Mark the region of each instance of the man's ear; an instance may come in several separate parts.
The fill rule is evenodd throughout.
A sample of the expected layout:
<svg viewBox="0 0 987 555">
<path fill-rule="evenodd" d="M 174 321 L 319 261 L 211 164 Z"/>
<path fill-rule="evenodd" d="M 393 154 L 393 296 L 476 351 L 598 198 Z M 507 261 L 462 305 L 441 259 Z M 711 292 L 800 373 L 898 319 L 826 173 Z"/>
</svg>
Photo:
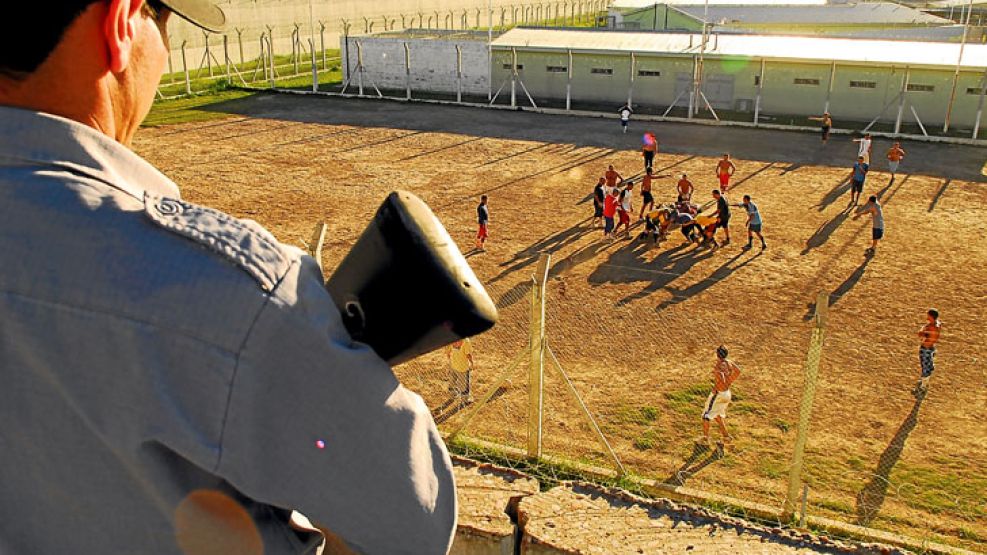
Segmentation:
<svg viewBox="0 0 987 555">
<path fill-rule="evenodd" d="M 109 66 L 109 70 L 114 73 L 120 73 L 128 67 L 131 57 L 133 44 L 136 33 L 136 26 L 144 0 L 109 0 L 104 27 L 104 37 L 106 41 Z"/>
</svg>

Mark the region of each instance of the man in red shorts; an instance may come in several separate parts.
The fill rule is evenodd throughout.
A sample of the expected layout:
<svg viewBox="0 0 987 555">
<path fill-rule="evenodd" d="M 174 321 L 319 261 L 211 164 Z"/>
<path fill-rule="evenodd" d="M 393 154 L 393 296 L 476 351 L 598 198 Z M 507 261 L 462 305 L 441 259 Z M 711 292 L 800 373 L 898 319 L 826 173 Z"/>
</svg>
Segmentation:
<svg viewBox="0 0 987 555">
<path fill-rule="evenodd" d="M 716 173 L 719 181 L 719 185 L 721 192 L 726 193 L 729 187 L 729 183 L 730 179 L 737 169 L 733 162 L 732 162 L 728 153 L 724 153 L 721 160 L 717 162 Z"/>
<path fill-rule="evenodd" d="M 630 217 L 632 210 L 633 182 L 628 182 L 626 186 L 619 194 L 619 203 L 617 208 L 619 220 L 614 231 L 615 236 L 622 226 L 624 226 L 624 232 L 629 236 Z"/>
<path fill-rule="evenodd" d="M 488 237 L 488 233 L 489 213 L 487 203 L 488 203 L 488 199 L 487 195 L 482 195 L 480 202 L 476 209 L 478 221 L 478 231 L 476 241 L 476 249 L 480 251 L 484 251 L 484 246 L 485 242 Z"/>
</svg>

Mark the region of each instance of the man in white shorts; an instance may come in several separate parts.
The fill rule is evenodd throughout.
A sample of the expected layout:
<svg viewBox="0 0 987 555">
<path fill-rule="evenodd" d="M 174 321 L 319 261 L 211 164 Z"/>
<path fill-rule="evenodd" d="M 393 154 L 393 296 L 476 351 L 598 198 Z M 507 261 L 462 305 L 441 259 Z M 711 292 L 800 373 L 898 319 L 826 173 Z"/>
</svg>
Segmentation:
<svg viewBox="0 0 987 555">
<path fill-rule="evenodd" d="M 732 399 L 730 388 L 741 372 L 738 366 L 727 358 L 728 354 L 726 347 L 721 345 L 716 349 L 717 359 L 713 369 L 714 388 L 707 398 L 703 414 L 703 441 L 707 446 L 711 446 L 710 433 L 710 422 L 716 420 L 722 435 L 724 445 L 728 444 L 731 439 L 727 431 L 725 424 L 726 411 Z"/>
</svg>

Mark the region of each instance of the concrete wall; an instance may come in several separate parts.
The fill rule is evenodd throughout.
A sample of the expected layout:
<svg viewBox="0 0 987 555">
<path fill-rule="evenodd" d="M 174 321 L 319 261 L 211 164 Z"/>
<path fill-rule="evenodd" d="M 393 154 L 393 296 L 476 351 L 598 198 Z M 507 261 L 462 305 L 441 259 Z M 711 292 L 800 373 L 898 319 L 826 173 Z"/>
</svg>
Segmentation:
<svg viewBox="0 0 987 555">
<path fill-rule="evenodd" d="M 408 45 L 410 52 L 411 90 L 453 94 L 457 92 L 457 45 L 461 48 L 462 62 L 462 94 L 486 95 L 489 87 L 488 47 L 486 43 L 474 40 L 438 39 L 416 39 L 366 36 L 349 38 L 341 40 L 340 45 L 344 57 L 343 76 L 352 75 L 351 87 L 357 85 L 356 71 L 358 55 L 357 43 L 361 44 L 364 67 L 364 85 L 372 90 L 371 81 L 379 88 L 396 89 L 406 89 L 406 57 L 404 45 Z"/>
<path fill-rule="evenodd" d="M 898 103 L 895 98 L 901 90 L 905 67 L 874 67 L 838 64 L 829 99 L 831 112 L 835 120 L 871 121 L 887 106 L 879 121 L 889 123 L 896 119 Z M 760 111 L 765 115 L 794 116 L 818 115 L 823 111 L 828 94 L 831 65 L 823 63 L 766 61 Z M 627 99 L 630 82 L 630 55 L 602 54 L 573 54 L 572 101 L 611 104 L 615 109 Z M 756 78 L 760 72 L 760 59 L 706 58 L 704 92 L 715 108 L 752 112 L 757 93 Z M 694 58 L 677 56 L 637 55 L 632 99 L 637 105 L 667 107 L 690 83 Z M 940 69 L 910 69 L 911 90 L 905 94 L 926 127 L 943 124 L 955 69 L 944 67 Z M 567 72 L 548 72 L 548 67 L 569 67 L 566 52 L 518 52 L 519 76 L 535 99 L 565 100 Z M 978 93 L 983 73 L 963 71 L 959 79 L 951 120 L 953 126 L 972 128 L 979 100 Z M 493 90 L 506 81 L 505 94 L 509 94 L 510 50 L 494 50 Z M 906 105 L 903 122 L 914 122 L 911 111 Z M 592 73 L 593 68 L 613 69 L 613 74 Z M 642 71 L 660 71 L 660 76 L 638 74 Z M 873 87 L 851 86 L 851 80 L 857 85 L 869 82 Z M 684 94 L 677 104 L 682 107 L 688 98 Z M 519 102 L 523 96 L 518 86 Z"/>
</svg>

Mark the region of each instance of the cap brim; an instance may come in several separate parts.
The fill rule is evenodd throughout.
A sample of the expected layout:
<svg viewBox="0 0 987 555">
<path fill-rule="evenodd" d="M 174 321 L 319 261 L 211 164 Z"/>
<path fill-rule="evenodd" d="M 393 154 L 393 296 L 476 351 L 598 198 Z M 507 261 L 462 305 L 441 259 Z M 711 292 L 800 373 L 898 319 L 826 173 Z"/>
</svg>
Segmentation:
<svg viewBox="0 0 987 555">
<path fill-rule="evenodd" d="M 193 24 L 205 30 L 219 33 L 224 31 L 227 27 L 227 18 L 223 10 L 210 1 L 206 0 L 159 0 L 174 13 Z"/>
</svg>

